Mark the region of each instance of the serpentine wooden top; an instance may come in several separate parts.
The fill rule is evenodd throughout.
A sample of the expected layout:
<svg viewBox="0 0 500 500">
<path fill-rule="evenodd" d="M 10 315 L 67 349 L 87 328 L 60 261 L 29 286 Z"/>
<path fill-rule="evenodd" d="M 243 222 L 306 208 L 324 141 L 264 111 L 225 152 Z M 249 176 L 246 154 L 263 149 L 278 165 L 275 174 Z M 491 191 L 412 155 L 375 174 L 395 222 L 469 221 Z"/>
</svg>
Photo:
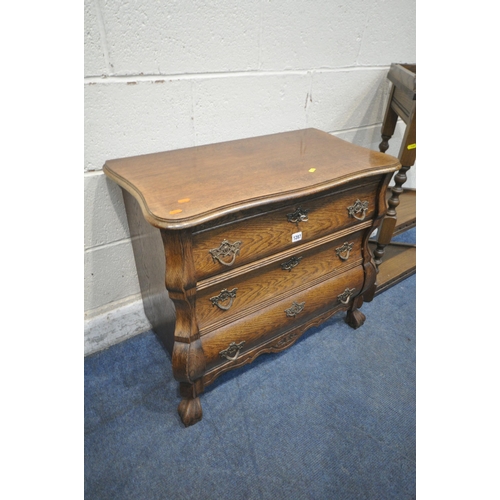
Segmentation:
<svg viewBox="0 0 500 500">
<path fill-rule="evenodd" d="M 153 226 L 170 229 L 180 229 L 196 225 L 240 210 L 273 202 L 291 200 L 298 197 L 318 193 L 353 180 L 381 173 L 393 172 L 400 168 L 400 162 L 394 157 L 357 146 L 316 129 L 301 130 L 245 139 L 119 159 L 109 160 L 104 165 L 104 173 L 137 199 L 146 218 Z"/>
</svg>

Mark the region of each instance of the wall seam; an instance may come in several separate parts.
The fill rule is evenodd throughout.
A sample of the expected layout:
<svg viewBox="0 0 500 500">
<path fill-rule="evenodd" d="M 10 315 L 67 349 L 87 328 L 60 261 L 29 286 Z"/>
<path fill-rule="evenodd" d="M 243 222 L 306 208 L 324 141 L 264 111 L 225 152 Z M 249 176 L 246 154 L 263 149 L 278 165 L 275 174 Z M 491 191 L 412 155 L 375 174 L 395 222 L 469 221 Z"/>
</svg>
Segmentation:
<svg viewBox="0 0 500 500">
<path fill-rule="evenodd" d="M 360 37 L 359 45 L 355 61 L 355 63 L 358 67 L 359 63 L 359 58 L 363 44 L 364 39 L 366 31 L 371 19 L 373 10 L 371 11 L 367 14 L 367 18 L 361 34 Z M 375 5 L 377 4 L 377 0 L 375 0 Z M 374 8 L 372 4 L 372 9 Z"/>
<path fill-rule="evenodd" d="M 98 176 L 105 175 L 102 169 L 98 170 L 90 170 L 84 171 L 84 177 L 94 177 Z"/>
<path fill-rule="evenodd" d="M 88 85 L 99 84 L 143 82 L 150 82 L 155 83 L 159 79 L 163 79 L 171 81 L 184 80 L 192 80 L 216 78 L 225 78 L 229 77 L 238 78 L 252 76 L 284 76 L 307 75 L 312 72 L 319 73 L 336 73 L 356 71 L 376 71 L 387 70 L 391 67 L 388 65 L 382 65 L 378 66 L 350 66 L 335 68 L 317 68 L 286 70 L 264 70 L 266 71 L 256 70 L 225 72 L 190 73 L 178 74 L 136 74 L 124 75 L 102 76 L 90 76 L 84 77 L 84 84 Z"/>
<path fill-rule="evenodd" d="M 310 105 L 313 102 L 312 95 L 313 80 L 314 70 L 308 72 L 309 80 L 309 89 L 306 97 L 305 110 L 305 121 L 307 127 L 309 124 L 309 111 Z"/>
<path fill-rule="evenodd" d="M 357 127 L 347 128 L 338 129 L 333 131 L 328 131 L 329 134 L 335 134 L 344 132 L 348 132 L 364 130 L 380 126 L 382 125 L 382 122 L 377 122 L 375 123 L 361 126 Z"/>
<path fill-rule="evenodd" d="M 140 238 L 140 236 L 135 236 L 131 237 L 127 237 L 116 240 L 113 241 L 95 245 L 90 247 L 86 247 L 84 250 L 84 253 L 89 253 L 95 250 L 99 250 L 120 245 L 122 244 L 131 243 L 136 240 Z"/>
<path fill-rule="evenodd" d="M 88 321 L 121 307 L 123 307 L 138 301 L 143 301 L 142 293 L 138 292 L 138 293 L 133 294 L 102 305 L 95 308 L 84 311 L 84 321 Z"/>
<path fill-rule="evenodd" d="M 110 61 L 109 51 L 108 49 L 106 33 L 100 2 L 100 0 L 94 0 L 94 3 L 96 11 L 96 16 L 100 34 L 101 45 L 104 55 L 105 63 L 107 68 L 108 74 L 113 74 L 113 65 Z"/>
<path fill-rule="evenodd" d="M 197 144 L 196 123 L 195 113 L 196 109 L 196 104 L 195 106 L 196 100 L 196 85 L 194 81 L 191 81 L 191 110 L 192 120 L 191 118 L 192 123 L 193 145 L 194 146 L 198 145 Z"/>
<path fill-rule="evenodd" d="M 260 0 L 260 9 L 259 30 L 258 51 L 258 67 L 260 71 L 262 68 L 262 46 L 263 24 L 263 5 L 262 5 L 264 0 Z"/>
</svg>

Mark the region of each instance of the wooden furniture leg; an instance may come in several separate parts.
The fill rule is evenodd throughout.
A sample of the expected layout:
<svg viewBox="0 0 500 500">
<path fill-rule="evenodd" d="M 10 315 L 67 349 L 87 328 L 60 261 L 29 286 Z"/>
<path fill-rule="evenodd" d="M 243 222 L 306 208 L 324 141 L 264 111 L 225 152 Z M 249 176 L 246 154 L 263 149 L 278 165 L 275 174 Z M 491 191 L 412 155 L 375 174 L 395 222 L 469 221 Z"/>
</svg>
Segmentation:
<svg viewBox="0 0 500 500">
<path fill-rule="evenodd" d="M 398 118 L 397 113 L 393 110 L 391 106 L 391 102 L 393 98 L 395 90 L 395 86 L 393 86 L 389 98 L 383 122 L 381 134 L 382 138 L 382 142 L 379 144 L 379 148 L 380 152 L 385 153 L 389 146 L 389 141 L 393 135 L 395 130 Z"/>
<path fill-rule="evenodd" d="M 206 364 L 195 313 L 196 301 L 196 279 L 192 251 L 191 234 L 190 230 L 178 231 L 168 235 L 163 229 L 161 233 L 164 246 L 166 263 L 166 270 L 165 283 L 176 310 L 176 321 L 172 357 L 174 378 L 180 382 L 180 391 L 182 399 L 178 407 L 178 412 L 185 426 L 191 426 L 202 419 L 202 410 L 199 396 L 203 391 L 203 384 L 201 378 L 205 371 Z"/>
<path fill-rule="evenodd" d="M 397 221 L 397 214 L 396 209 L 400 202 L 400 196 L 403 192 L 403 185 L 407 179 L 406 173 L 415 162 L 416 125 L 416 109 L 414 108 L 404 135 L 399 156 L 402 166 L 394 177 L 395 185 L 391 188 L 392 192 L 392 196 L 388 201 L 388 210 L 380 228 L 377 240 L 377 245 L 374 251 L 374 259 L 377 266 L 381 264 L 386 247 L 391 241 Z M 379 147 L 382 153 L 382 145 L 385 146 L 383 140 Z"/>
<path fill-rule="evenodd" d="M 183 399 L 179 402 L 178 412 L 183 424 L 187 427 L 201 421 L 203 413 L 199 396 L 203 391 L 202 379 L 198 379 L 194 384 L 180 382 L 180 392 Z"/>
<path fill-rule="evenodd" d="M 347 315 L 345 320 L 348 325 L 354 329 L 358 328 L 364 324 L 366 317 L 359 309 L 363 303 L 363 296 L 359 295 L 352 301 L 351 308 L 347 311 Z"/>
</svg>

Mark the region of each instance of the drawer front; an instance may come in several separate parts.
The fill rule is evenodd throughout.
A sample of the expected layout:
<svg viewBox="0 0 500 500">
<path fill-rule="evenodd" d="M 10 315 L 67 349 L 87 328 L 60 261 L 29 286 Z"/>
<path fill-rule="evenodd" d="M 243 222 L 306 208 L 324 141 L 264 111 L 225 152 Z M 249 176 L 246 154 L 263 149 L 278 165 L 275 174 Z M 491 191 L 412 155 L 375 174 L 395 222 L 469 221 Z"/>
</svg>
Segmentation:
<svg viewBox="0 0 500 500">
<path fill-rule="evenodd" d="M 202 336 L 201 341 L 207 364 L 207 371 L 219 365 L 230 363 L 236 361 L 239 355 L 285 331 L 292 329 L 326 310 L 343 304 L 348 304 L 361 290 L 363 285 L 364 273 L 361 265 L 338 276 L 267 307 L 226 326 Z M 346 290 L 350 291 L 342 296 Z"/>
<path fill-rule="evenodd" d="M 277 259 L 273 256 L 273 262 L 262 267 L 197 292 L 197 299 L 196 308 L 198 325 L 202 335 L 208 330 L 218 327 L 245 313 L 245 311 L 261 304 L 265 306 L 266 302 L 273 302 L 282 294 L 315 281 L 330 273 L 339 273 L 343 267 L 352 267 L 356 263 L 361 263 L 362 255 L 361 251 L 363 231 L 358 231 L 341 238 L 314 248 L 309 248 L 302 252 L 299 247 L 294 255 L 285 258 Z"/>
<path fill-rule="evenodd" d="M 296 203 L 270 213 L 193 234 L 193 253 L 198 281 L 284 250 L 291 248 L 300 242 L 307 242 L 347 227 L 353 226 L 364 220 L 370 220 L 374 215 L 378 183 L 372 183 L 332 195 Z"/>
</svg>

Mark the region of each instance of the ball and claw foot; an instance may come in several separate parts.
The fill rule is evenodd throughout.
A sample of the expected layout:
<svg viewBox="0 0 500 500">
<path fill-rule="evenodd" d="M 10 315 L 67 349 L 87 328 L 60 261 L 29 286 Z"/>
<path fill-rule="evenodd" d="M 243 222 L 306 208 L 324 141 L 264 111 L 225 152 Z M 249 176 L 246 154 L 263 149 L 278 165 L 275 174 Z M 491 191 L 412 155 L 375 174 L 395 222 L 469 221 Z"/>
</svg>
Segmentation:
<svg viewBox="0 0 500 500">
<path fill-rule="evenodd" d="M 356 309 L 352 311 L 348 311 L 345 320 L 348 325 L 353 328 L 356 329 L 363 325 L 365 321 L 366 317 L 362 312 Z"/>
<path fill-rule="evenodd" d="M 190 398 L 182 399 L 178 407 L 178 412 L 183 424 L 187 427 L 195 424 L 202 419 L 202 409 L 199 397 L 194 398 Z"/>
</svg>

